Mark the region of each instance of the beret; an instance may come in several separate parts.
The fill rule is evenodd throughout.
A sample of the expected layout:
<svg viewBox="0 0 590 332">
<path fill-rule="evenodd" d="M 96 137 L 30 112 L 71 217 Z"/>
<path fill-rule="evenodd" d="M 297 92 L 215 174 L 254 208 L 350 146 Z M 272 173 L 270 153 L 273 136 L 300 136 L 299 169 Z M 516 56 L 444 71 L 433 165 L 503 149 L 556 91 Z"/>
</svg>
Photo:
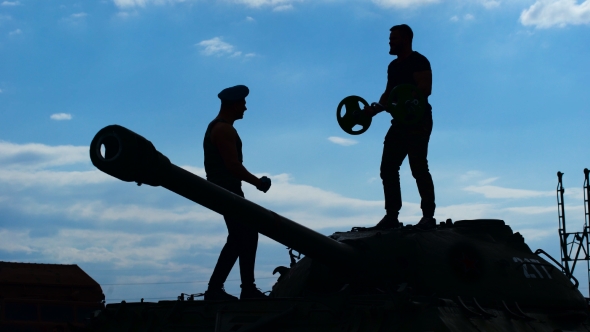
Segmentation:
<svg viewBox="0 0 590 332">
<path fill-rule="evenodd" d="M 249 90 L 247 86 L 243 85 L 235 85 L 237 86 L 230 87 L 223 90 L 218 94 L 219 99 L 223 101 L 237 101 L 244 100 L 249 93 Z"/>
</svg>

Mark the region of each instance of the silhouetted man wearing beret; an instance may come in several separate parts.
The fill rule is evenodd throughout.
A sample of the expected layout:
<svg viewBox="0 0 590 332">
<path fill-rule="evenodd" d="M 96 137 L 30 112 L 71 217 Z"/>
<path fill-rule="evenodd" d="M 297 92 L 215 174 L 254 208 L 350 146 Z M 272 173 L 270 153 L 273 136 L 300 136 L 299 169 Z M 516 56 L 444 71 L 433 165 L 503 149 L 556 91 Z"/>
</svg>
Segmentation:
<svg viewBox="0 0 590 332">
<path fill-rule="evenodd" d="M 416 181 L 421 198 L 421 207 L 423 216 L 416 226 L 425 229 L 436 227 L 436 221 L 433 217 L 435 210 L 435 198 L 433 181 L 429 171 L 427 158 L 428 146 L 433 124 L 432 117 L 432 108 L 428 102 L 428 97 L 431 93 L 432 85 L 432 73 L 429 61 L 421 54 L 412 50 L 413 32 L 409 26 L 404 24 L 391 27 L 389 40 L 390 54 L 398 56 L 388 65 L 388 78 L 386 88 L 377 105 L 373 107 L 366 107 L 364 110 L 367 115 L 373 116 L 386 109 L 381 105 L 386 105 L 393 88 L 401 84 L 414 84 L 426 99 L 427 103 L 424 115 L 418 123 L 411 125 L 405 125 L 392 120 L 392 125 L 385 138 L 384 147 L 380 172 L 384 188 L 386 216 L 374 227 L 378 229 L 385 229 L 394 228 L 399 226 L 398 216 L 402 203 L 399 174 L 400 166 L 407 155 L 408 157 L 412 174 Z"/>
<path fill-rule="evenodd" d="M 271 185 L 270 179 L 266 177 L 258 178 L 249 172 L 242 164 L 242 143 L 238 134 L 233 125 L 234 121 L 242 119 L 246 108 L 246 97 L 249 93 L 249 89 L 243 85 L 239 85 L 222 90 L 218 95 L 221 101 L 221 106 L 218 116 L 208 125 L 203 144 L 205 169 L 208 180 L 242 197 L 241 182 L 245 181 L 253 185 L 258 189 L 266 193 Z M 245 225 L 239 219 L 223 216 L 229 232 L 227 241 L 221 252 L 204 296 L 204 300 L 238 300 L 233 296 L 226 293 L 223 287 L 226 280 L 237 259 L 239 258 L 242 292 L 239 299 L 250 298 L 260 298 L 267 297 L 255 286 L 254 270 L 258 239 L 258 232 Z"/>
</svg>

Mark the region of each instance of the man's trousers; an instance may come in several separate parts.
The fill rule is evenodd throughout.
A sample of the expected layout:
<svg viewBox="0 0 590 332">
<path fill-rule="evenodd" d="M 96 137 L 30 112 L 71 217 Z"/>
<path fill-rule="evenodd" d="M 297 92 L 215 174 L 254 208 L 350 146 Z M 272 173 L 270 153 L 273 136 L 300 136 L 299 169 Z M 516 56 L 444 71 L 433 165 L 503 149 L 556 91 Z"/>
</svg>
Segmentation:
<svg viewBox="0 0 590 332">
<path fill-rule="evenodd" d="M 247 226 L 238 219 L 224 216 L 224 218 L 228 231 L 228 235 L 226 243 L 221 252 L 209 282 L 209 288 L 218 288 L 222 287 L 226 280 L 237 259 L 239 258 L 240 271 L 242 286 L 254 285 L 254 270 L 258 239 L 258 232 Z M 229 190 L 242 197 L 245 197 L 240 188 L 230 188 Z"/>
<path fill-rule="evenodd" d="M 380 173 L 383 182 L 385 198 L 385 207 L 388 215 L 396 216 L 401 208 L 402 204 L 399 171 L 401 165 L 406 156 L 408 156 L 410 168 L 417 185 L 421 198 L 421 207 L 424 217 L 433 217 L 435 209 L 435 198 L 433 181 L 428 166 L 427 153 L 428 155 L 428 145 L 433 124 L 431 118 L 425 117 L 422 122 L 416 125 L 408 126 L 396 124 L 394 120 L 385 138 Z"/>
</svg>

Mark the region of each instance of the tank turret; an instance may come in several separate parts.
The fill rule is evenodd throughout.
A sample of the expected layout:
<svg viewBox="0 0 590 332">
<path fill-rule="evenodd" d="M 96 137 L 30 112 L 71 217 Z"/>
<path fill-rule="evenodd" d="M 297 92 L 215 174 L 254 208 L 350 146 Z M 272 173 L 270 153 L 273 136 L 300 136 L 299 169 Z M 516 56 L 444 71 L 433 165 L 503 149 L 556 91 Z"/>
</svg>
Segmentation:
<svg viewBox="0 0 590 332">
<path fill-rule="evenodd" d="M 348 232 L 338 232 L 330 236 L 325 236 L 232 193 L 173 164 L 145 138 L 121 126 L 111 125 L 100 130 L 93 139 L 90 148 L 90 156 L 94 165 L 104 172 L 124 181 L 164 187 L 205 207 L 224 215 L 235 215 L 259 232 L 305 255 L 300 261 L 287 268 L 280 269 L 283 273 L 273 288 L 271 295 L 276 298 L 299 298 L 311 295 L 320 297 L 343 289 L 364 296 L 384 296 L 396 306 L 411 306 L 408 297 L 417 296 L 430 305 L 443 306 L 453 303 L 468 315 L 485 319 L 501 314 L 505 321 L 535 319 L 522 311 L 533 311 L 545 319 L 555 319 L 577 324 L 587 319 L 587 302 L 567 275 L 540 256 L 542 251 L 533 252 L 525 243 L 521 234 L 515 232 L 501 220 L 488 219 L 441 222 L 435 229 L 423 230 L 408 226 L 386 231 L 356 228 Z M 438 316 L 452 315 L 443 311 Z"/>
</svg>

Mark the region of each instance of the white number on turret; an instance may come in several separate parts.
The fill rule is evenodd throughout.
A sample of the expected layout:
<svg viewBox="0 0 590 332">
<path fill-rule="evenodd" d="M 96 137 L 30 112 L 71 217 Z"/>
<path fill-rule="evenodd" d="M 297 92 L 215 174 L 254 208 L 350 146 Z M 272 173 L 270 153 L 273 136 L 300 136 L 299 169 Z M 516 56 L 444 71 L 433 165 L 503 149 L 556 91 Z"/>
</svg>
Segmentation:
<svg viewBox="0 0 590 332">
<path fill-rule="evenodd" d="M 540 270 L 537 268 L 540 267 L 544 271 L 546 276 L 550 279 L 552 279 L 551 275 L 546 269 L 544 265 L 539 261 L 535 259 L 530 259 L 526 258 L 522 259 L 517 257 L 513 257 L 514 262 L 522 263 L 523 272 L 526 278 L 539 278 L 543 279 L 544 277 Z"/>
</svg>

